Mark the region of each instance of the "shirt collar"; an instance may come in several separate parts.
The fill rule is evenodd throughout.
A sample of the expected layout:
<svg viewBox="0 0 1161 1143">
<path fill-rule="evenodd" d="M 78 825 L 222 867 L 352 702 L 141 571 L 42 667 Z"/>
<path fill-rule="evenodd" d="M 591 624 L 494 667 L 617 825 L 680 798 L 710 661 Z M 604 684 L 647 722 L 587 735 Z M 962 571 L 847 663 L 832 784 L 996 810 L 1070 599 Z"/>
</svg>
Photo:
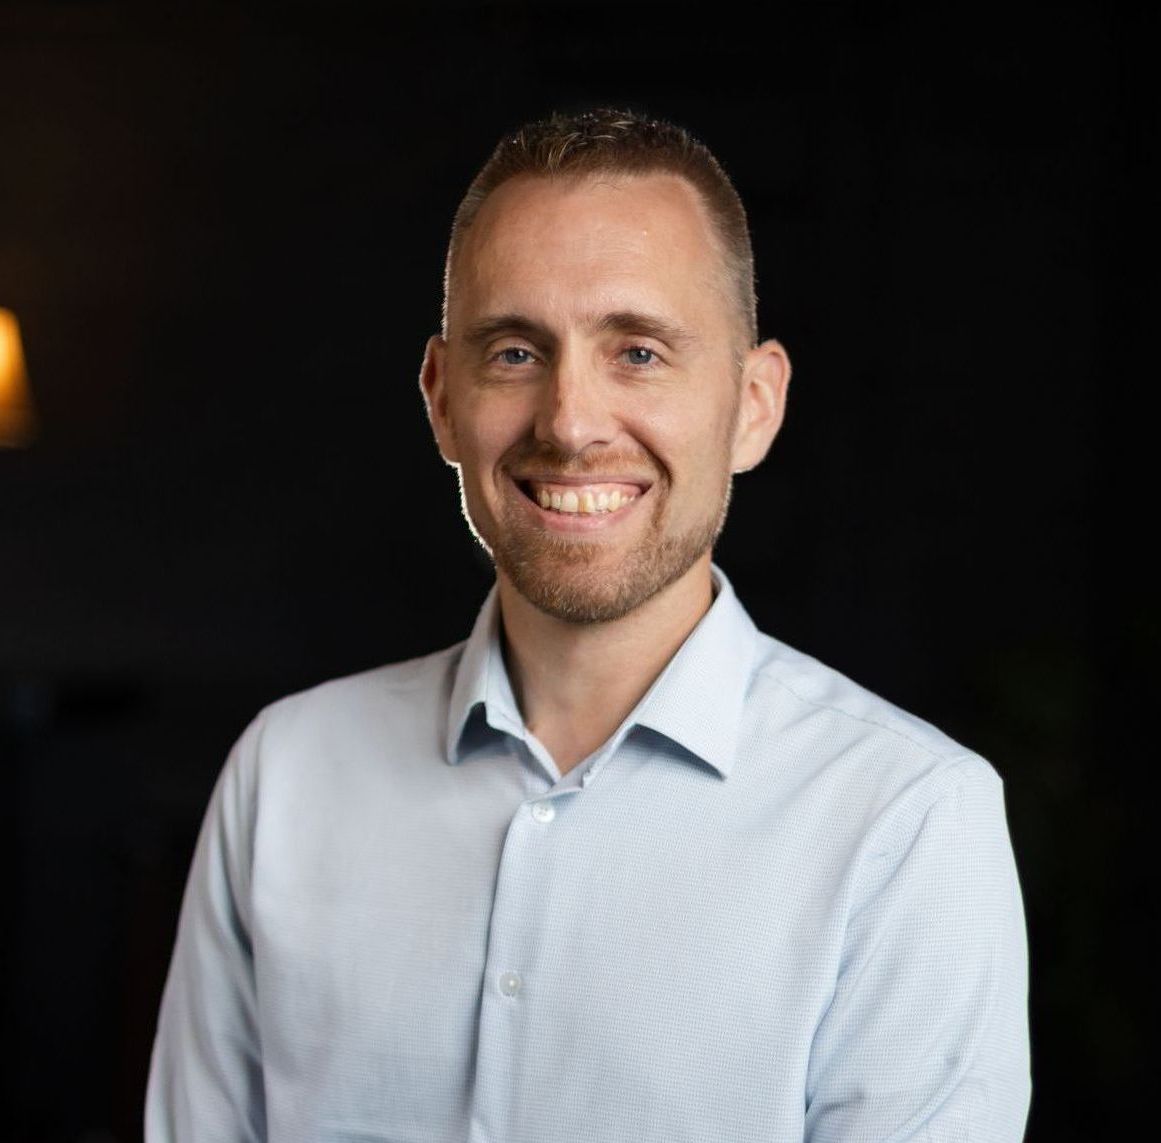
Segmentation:
<svg viewBox="0 0 1161 1143">
<path fill-rule="evenodd" d="M 494 584 L 484 601 L 463 651 L 457 668 L 448 710 L 446 750 L 447 761 L 453 765 L 462 760 L 468 740 L 481 721 L 497 730 L 523 737 L 523 725 L 503 659 L 499 635 L 499 608 L 498 587 Z"/>
<path fill-rule="evenodd" d="M 630 716 L 631 722 L 665 736 L 713 767 L 724 778 L 734 764 L 741 717 L 751 674 L 758 632 L 722 570 L 713 564 L 712 575 L 718 593 L 712 605 Z M 459 763 L 481 723 L 523 739 L 524 729 L 502 656 L 499 635 L 499 604 L 497 587 L 492 586 L 460 657 L 449 705 L 447 728 L 447 762 Z"/>
<path fill-rule="evenodd" d="M 749 686 L 759 632 L 738 599 L 726 575 L 714 564 L 711 571 L 718 591 L 713 604 L 661 674 L 638 709 L 634 721 L 678 743 L 726 777 L 734 765 L 742 713 Z"/>
</svg>

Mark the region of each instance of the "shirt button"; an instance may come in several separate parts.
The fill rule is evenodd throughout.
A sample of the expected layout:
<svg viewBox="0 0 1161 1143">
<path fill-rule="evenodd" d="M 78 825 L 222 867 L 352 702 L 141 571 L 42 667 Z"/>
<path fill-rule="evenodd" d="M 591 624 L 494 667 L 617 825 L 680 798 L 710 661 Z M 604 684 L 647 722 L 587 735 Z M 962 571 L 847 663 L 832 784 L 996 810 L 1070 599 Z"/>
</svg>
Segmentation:
<svg viewBox="0 0 1161 1143">
<path fill-rule="evenodd" d="M 553 821 L 556 813 L 555 808 L 550 801 L 541 801 L 533 804 L 531 808 L 531 814 L 535 821 L 542 824 L 547 824 Z"/>
<path fill-rule="evenodd" d="M 502 974 L 499 979 L 499 989 L 504 996 L 513 997 L 517 995 L 522 986 L 522 982 L 521 978 L 517 973 L 509 971 Z"/>
</svg>

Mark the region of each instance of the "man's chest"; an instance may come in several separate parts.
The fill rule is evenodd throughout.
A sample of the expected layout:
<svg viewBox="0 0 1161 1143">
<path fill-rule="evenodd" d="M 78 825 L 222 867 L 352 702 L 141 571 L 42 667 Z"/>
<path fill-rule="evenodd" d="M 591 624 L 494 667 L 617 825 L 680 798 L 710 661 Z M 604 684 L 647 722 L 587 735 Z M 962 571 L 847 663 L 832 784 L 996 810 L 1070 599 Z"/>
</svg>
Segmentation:
<svg viewBox="0 0 1161 1143">
<path fill-rule="evenodd" d="M 648 768 L 611 768 L 589 788 L 556 791 L 521 778 L 468 790 L 455 785 L 401 800 L 377 783 L 301 807 L 312 827 L 258 829 L 253 881 L 255 961 L 270 1114 L 310 1115 L 315 1138 L 357 1131 L 382 1139 L 560 1139 L 593 1137 L 634 1139 L 757 1138 L 800 1129 L 810 1039 L 831 995 L 842 936 L 842 852 L 818 843 L 795 814 L 728 795 L 719 779 L 695 771 L 661 784 Z"/>
</svg>

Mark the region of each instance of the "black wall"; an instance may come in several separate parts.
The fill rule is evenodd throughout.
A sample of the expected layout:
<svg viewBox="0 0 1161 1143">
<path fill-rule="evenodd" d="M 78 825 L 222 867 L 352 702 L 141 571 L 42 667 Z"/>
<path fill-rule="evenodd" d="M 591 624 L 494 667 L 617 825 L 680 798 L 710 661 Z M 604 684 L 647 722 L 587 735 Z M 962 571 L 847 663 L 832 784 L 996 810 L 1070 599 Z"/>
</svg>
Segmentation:
<svg viewBox="0 0 1161 1143">
<path fill-rule="evenodd" d="M 447 6 L 400 15 L 379 4 L 1 4 L 0 9 L 0 303 L 19 313 L 43 431 L 32 449 L 0 452 L 0 755 L 6 888 L 4 1030 L 19 1056 L 5 1076 L 6 1136 L 24 1140 L 134 1140 L 151 1037 L 187 863 L 206 797 L 231 741 L 262 703 L 318 680 L 431 650 L 464 637 L 491 576 L 459 517 L 453 477 L 433 450 L 417 391 L 419 356 L 437 322 L 443 247 L 457 197 L 502 130 L 557 107 L 624 103 L 687 124 L 716 150 L 752 212 L 764 335 L 781 337 L 796 364 L 786 427 L 766 465 L 741 479 L 718 556 L 759 624 L 984 752 L 1004 777 L 1032 939 L 1035 1094 L 1030 1140 L 1126 1137 L 1148 1070 L 1146 946 L 1147 735 L 1158 620 L 1155 589 L 1140 560 L 1152 514 L 1133 503 L 1151 444 L 1133 393 L 1149 388 L 1142 238 L 1156 114 L 1145 76 L 1158 21 L 1090 5 L 1001 19 L 935 5 L 768 6 L 760 23 L 718 6 Z"/>
</svg>

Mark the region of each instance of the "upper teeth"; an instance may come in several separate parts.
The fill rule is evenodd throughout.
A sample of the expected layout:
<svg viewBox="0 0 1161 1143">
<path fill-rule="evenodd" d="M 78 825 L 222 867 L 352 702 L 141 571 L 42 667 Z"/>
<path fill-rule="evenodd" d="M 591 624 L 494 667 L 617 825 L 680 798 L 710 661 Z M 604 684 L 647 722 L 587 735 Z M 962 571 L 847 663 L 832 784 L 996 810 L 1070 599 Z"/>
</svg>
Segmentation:
<svg viewBox="0 0 1161 1143">
<path fill-rule="evenodd" d="M 636 494 L 622 493 L 621 489 L 613 489 L 610 493 L 600 489 L 589 488 L 553 490 L 542 487 L 535 494 L 537 501 L 543 509 L 572 514 L 592 514 L 613 512 L 636 499 Z"/>
</svg>

